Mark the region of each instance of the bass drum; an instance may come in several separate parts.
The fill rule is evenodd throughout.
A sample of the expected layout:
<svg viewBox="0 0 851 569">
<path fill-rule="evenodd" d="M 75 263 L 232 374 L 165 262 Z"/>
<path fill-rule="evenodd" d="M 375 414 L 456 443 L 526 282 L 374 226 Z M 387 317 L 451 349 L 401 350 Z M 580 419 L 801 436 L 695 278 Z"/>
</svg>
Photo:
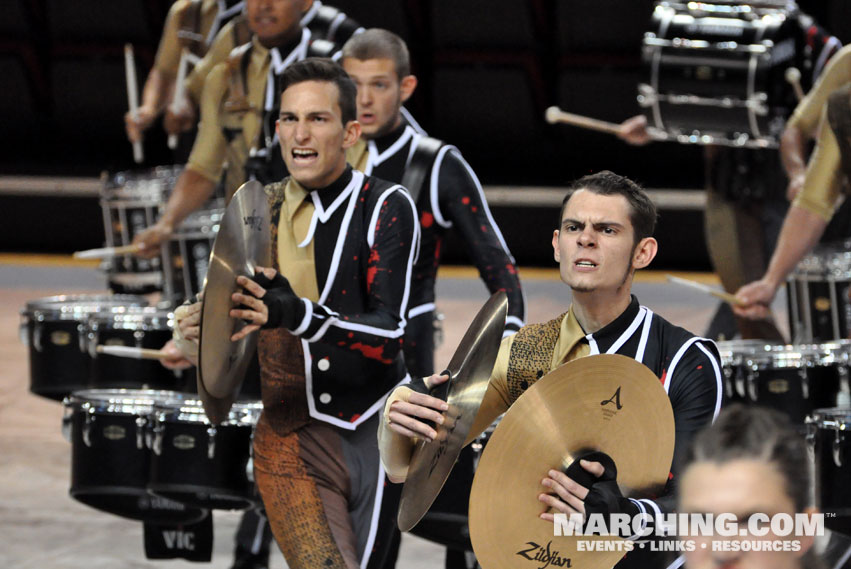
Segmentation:
<svg viewBox="0 0 851 569">
<path fill-rule="evenodd" d="M 29 301 L 21 312 L 20 332 L 22 342 L 29 347 L 30 379 L 30 391 L 36 395 L 60 401 L 72 392 L 90 387 L 92 359 L 86 349 L 87 321 L 93 315 L 119 308 L 140 307 L 147 306 L 148 302 L 144 297 L 125 295 L 61 295 Z"/>
<path fill-rule="evenodd" d="M 642 58 L 647 74 L 647 81 L 638 85 L 638 102 L 651 127 L 655 138 L 689 144 L 716 144 L 740 147 L 776 148 L 785 122 L 797 103 L 794 92 L 785 80 L 786 70 L 791 67 L 801 68 L 803 36 L 796 11 L 787 10 L 788 2 L 700 2 L 658 1 L 653 12 L 650 31 L 646 32 L 643 42 Z"/>
<path fill-rule="evenodd" d="M 150 469 L 150 454 L 149 447 L 151 415 L 155 404 L 160 405 L 182 401 L 183 395 L 167 391 L 112 389 L 108 390 L 89 390 L 76 392 L 64 401 L 65 415 L 63 426 L 72 446 L 70 495 L 75 499 L 95 509 L 130 519 L 161 523 L 192 523 L 201 519 L 207 514 L 205 510 L 149 494 L 146 488 Z"/>
</svg>

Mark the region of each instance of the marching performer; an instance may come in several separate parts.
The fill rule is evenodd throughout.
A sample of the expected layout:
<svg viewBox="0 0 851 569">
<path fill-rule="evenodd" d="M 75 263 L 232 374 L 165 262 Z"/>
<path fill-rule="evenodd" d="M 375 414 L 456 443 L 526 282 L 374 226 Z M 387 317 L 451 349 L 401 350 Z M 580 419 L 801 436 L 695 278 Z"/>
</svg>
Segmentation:
<svg viewBox="0 0 851 569">
<path fill-rule="evenodd" d="M 714 344 L 671 324 L 640 304 L 630 292 L 635 271 L 648 266 L 655 256 L 658 244 L 652 236 L 656 220 L 656 208 L 641 188 L 628 179 L 609 172 L 602 172 L 576 180 L 564 201 L 558 229 L 554 230 L 552 244 L 562 281 L 571 288 L 573 300 L 567 312 L 549 322 L 524 326 L 518 333 L 503 340 L 482 405 L 467 439 L 472 440 L 536 381 L 561 364 L 584 356 L 604 353 L 628 355 L 647 366 L 658 376 L 670 398 L 675 420 L 676 442 L 670 480 L 663 495 L 655 500 L 629 500 L 611 489 L 616 485 L 599 483 L 584 488 L 558 470 L 542 471 L 543 485 L 552 492 L 536 497 L 557 513 L 646 514 L 652 516 L 673 510 L 673 490 L 681 462 L 694 434 L 713 420 L 721 408 L 723 388 L 719 358 Z M 378 435 L 382 459 L 390 475 L 401 481 L 406 475 L 414 438 L 433 440 L 437 432 L 423 421 L 439 421 L 447 403 L 427 394 L 427 389 L 445 381 L 448 377 L 435 375 L 393 391 L 386 406 Z M 647 549 L 634 549 L 617 567 L 666 567 L 660 553 Z M 583 461 L 581 467 L 599 478 L 605 472 L 601 463 Z M 589 511 L 588 495 L 594 494 L 593 504 L 611 504 L 607 511 Z M 541 516 L 551 520 L 552 513 Z"/>
</svg>

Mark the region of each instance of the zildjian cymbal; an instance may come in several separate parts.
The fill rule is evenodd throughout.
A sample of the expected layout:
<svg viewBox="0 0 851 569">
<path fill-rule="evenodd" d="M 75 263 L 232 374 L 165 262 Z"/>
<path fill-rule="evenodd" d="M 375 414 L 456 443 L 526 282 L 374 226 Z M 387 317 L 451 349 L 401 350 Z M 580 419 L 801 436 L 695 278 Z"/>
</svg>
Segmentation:
<svg viewBox="0 0 851 569">
<path fill-rule="evenodd" d="M 484 305 L 474 319 L 455 352 L 446 371 L 450 376 L 450 380 L 440 386 L 446 390 L 445 398 L 449 408 L 444 413 L 444 423 L 434 426 L 437 434 L 433 442 L 419 441 L 414 448 L 405 484 L 402 491 L 397 521 L 401 531 L 408 531 L 418 523 L 431 506 L 444 484 L 460 453 L 486 391 L 489 379 L 498 353 L 507 314 L 507 295 L 503 292 L 496 292 Z"/>
<path fill-rule="evenodd" d="M 271 263 L 271 236 L 268 200 L 260 182 L 251 181 L 242 185 L 233 196 L 225 212 L 213 245 L 203 294 L 200 325 L 198 379 L 198 391 L 208 417 L 214 424 L 224 419 L 237 395 L 246 371 L 256 349 L 257 334 L 251 334 L 236 343 L 231 341 L 230 337 L 247 323 L 228 314 L 234 303 L 230 296 L 239 289 L 236 280 L 239 275 L 251 277 L 256 266 L 270 267 Z"/>
<path fill-rule="evenodd" d="M 568 566 L 584 569 L 609 569 L 622 557 L 626 549 L 611 551 L 578 551 L 578 540 L 624 541 L 616 537 L 554 536 L 554 524 L 538 517 L 547 508 L 537 498 L 540 493 L 551 493 L 541 483 L 550 469 L 565 471 L 577 456 L 592 450 L 607 453 L 617 466 L 617 480 L 624 496 L 638 498 L 658 495 L 666 483 L 673 457 L 675 429 L 671 403 L 659 380 L 647 367 L 628 357 L 617 355 L 596 355 L 572 361 L 554 370 L 535 383 L 510 406 L 485 447 L 474 478 L 469 505 L 469 524 L 472 544 L 479 563 L 485 569 L 539 568 L 545 560 L 553 566 Z"/>
</svg>

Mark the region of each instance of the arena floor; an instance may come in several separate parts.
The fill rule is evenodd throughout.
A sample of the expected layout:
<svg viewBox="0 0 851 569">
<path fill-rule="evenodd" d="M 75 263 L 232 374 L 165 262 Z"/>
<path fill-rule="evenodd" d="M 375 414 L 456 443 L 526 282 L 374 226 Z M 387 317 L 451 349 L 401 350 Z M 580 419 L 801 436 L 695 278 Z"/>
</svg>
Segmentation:
<svg viewBox="0 0 851 569">
<path fill-rule="evenodd" d="M 144 558 L 141 524 L 97 511 L 72 500 L 68 495 L 69 481 L 70 444 L 60 435 L 62 409 L 60 404 L 29 394 L 28 348 L 19 341 L 19 313 L 27 301 L 55 294 L 104 292 L 104 277 L 90 265 L 73 263 L 68 257 L 31 257 L 8 255 L 0 258 L 0 429 L 0 568 L 19 569 L 81 569 L 148 568 L 179 569 L 200 566 L 184 561 L 151 561 Z M 442 271 L 438 284 L 438 307 L 445 315 L 445 339 L 437 358 L 438 365 L 445 365 L 476 311 L 488 297 L 472 269 L 454 268 Z M 633 290 L 642 303 L 673 322 L 698 333 L 704 332 L 716 304 L 713 298 L 665 283 L 663 273 L 643 272 Z M 544 321 L 564 311 L 570 302 L 569 290 L 558 280 L 557 270 L 520 270 L 527 299 L 527 321 Z M 415 537 L 404 535 L 398 567 L 406 569 L 442 567 L 442 547 Z M 232 563 L 233 535 L 240 516 L 237 512 L 215 512 L 215 544 L 211 568 L 226 569 Z M 286 567 L 282 556 L 275 550 L 270 568 L 279 569 Z M 713 275 L 686 275 L 710 283 L 717 282 Z"/>
</svg>

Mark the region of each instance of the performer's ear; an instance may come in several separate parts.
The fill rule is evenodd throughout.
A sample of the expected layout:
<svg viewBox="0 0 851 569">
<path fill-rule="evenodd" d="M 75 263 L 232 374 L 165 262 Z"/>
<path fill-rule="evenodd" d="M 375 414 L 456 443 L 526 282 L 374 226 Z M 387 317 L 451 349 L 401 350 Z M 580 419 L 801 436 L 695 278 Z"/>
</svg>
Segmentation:
<svg viewBox="0 0 851 569">
<path fill-rule="evenodd" d="M 658 244 L 654 237 L 648 237 L 641 240 L 635 247 L 633 255 L 633 268 L 637 270 L 648 266 L 656 256 L 658 249 Z"/>
<path fill-rule="evenodd" d="M 415 90 L 418 83 L 417 78 L 413 75 L 408 75 L 401 79 L 400 84 L 400 98 L 402 103 L 406 102 L 412 95 Z"/>
<path fill-rule="evenodd" d="M 556 262 L 560 262 L 560 253 L 558 241 L 559 235 L 559 230 L 554 230 L 553 233 L 552 244 L 554 251 L 554 258 Z"/>
</svg>

